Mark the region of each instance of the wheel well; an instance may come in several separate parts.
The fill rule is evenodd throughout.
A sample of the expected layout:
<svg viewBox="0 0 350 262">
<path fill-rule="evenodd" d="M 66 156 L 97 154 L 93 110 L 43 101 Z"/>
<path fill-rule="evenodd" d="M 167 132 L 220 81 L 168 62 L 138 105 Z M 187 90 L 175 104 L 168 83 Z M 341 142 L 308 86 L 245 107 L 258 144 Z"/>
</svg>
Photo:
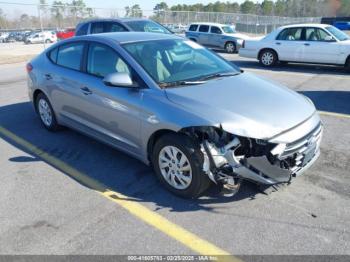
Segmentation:
<svg viewBox="0 0 350 262">
<path fill-rule="evenodd" d="M 278 54 L 274 49 L 270 48 L 264 48 L 259 51 L 257 59 L 259 60 L 262 52 L 266 50 L 268 50 L 272 51 L 276 54 L 277 58 L 277 60 L 279 60 L 278 55 Z"/>
<path fill-rule="evenodd" d="M 36 89 L 33 94 L 33 102 L 35 110 L 37 110 L 36 105 L 36 100 L 39 94 L 42 93 L 44 94 L 45 93 L 40 90 L 40 89 Z"/>
<path fill-rule="evenodd" d="M 196 42 L 198 41 L 194 38 L 188 38 L 192 41 Z"/>
<path fill-rule="evenodd" d="M 228 41 L 226 41 L 224 46 L 225 46 L 229 43 L 233 43 L 236 47 L 236 43 L 234 41 L 230 40 Z"/>
<path fill-rule="evenodd" d="M 350 68 L 350 56 L 349 54 L 345 62 L 345 66 L 349 66 Z"/>
<path fill-rule="evenodd" d="M 157 130 L 157 131 L 153 133 L 148 141 L 147 148 L 147 152 L 148 158 L 151 162 L 151 155 L 155 144 L 158 139 L 166 134 L 172 133 L 176 133 L 174 134 L 178 133 L 172 130 L 166 129 L 160 129 L 162 130 Z"/>
</svg>

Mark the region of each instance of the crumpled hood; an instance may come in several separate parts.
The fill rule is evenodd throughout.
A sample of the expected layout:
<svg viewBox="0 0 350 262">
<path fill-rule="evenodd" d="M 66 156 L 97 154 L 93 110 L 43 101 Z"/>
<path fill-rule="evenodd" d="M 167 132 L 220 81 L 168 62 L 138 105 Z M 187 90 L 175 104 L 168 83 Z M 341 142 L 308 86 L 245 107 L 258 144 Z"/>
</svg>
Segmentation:
<svg viewBox="0 0 350 262">
<path fill-rule="evenodd" d="M 167 96 L 169 100 L 201 118 L 206 119 L 215 126 L 222 125 L 223 129 L 228 132 L 237 135 L 259 139 L 268 139 L 294 127 L 306 120 L 315 112 L 315 108 L 313 104 L 301 95 L 289 89 L 267 81 L 248 73 L 243 73 L 239 75 L 211 80 L 203 84 L 173 88 L 169 88 L 165 90 Z"/>
</svg>

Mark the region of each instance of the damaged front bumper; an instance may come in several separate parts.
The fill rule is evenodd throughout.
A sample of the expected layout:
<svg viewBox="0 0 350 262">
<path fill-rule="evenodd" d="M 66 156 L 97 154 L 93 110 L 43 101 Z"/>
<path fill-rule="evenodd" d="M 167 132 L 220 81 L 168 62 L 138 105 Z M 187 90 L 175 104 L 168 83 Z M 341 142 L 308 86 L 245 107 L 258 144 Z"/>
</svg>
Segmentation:
<svg viewBox="0 0 350 262">
<path fill-rule="evenodd" d="M 283 183 L 289 183 L 293 177 L 300 175 L 303 173 L 316 161 L 320 154 L 320 146 L 323 128 L 320 122 L 310 132 L 298 139 L 290 143 L 272 143 L 268 141 L 264 141 L 234 136 L 232 140 L 222 147 L 218 147 L 216 143 L 211 142 L 209 138 L 201 143 L 201 147 L 204 157 L 204 162 L 203 169 L 212 181 L 216 183 L 236 185 L 242 180 L 248 180 L 259 184 L 272 185 Z"/>
</svg>

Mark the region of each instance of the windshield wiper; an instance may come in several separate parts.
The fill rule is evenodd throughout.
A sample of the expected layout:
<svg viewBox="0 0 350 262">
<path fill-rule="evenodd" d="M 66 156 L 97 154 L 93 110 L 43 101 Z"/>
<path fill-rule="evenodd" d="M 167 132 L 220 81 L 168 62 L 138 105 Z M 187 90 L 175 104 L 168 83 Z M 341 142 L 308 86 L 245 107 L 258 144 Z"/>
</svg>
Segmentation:
<svg viewBox="0 0 350 262">
<path fill-rule="evenodd" d="M 241 72 L 228 72 L 224 73 L 217 73 L 205 76 L 201 78 L 198 79 L 202 81 L 203 81 L 215 78 L 227 77 L 234 76 L 241 74 Z"/>
<path fill-rule="evenodd" d="M 172 82 L 161 82 L 158 84 L 161 88 L 168 87 L 173 87 L 187 85 L 197 85 L 205 83 L 205 81 L 176 81 Z"/>
</svg>

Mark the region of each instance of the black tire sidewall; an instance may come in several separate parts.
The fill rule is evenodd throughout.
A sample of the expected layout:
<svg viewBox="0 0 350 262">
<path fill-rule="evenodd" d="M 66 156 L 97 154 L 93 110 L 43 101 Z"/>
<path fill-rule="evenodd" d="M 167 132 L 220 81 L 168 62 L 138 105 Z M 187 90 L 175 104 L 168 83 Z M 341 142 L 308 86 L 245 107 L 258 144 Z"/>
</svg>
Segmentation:
<svg viewBox="0 0 350 262">
<path fill-rule="evenodd" d="M 230 41 L 226 43 L 225 46 L 225 51 L 230 54 L 235 53 L 237 49 L 237 46 L 234 42 Z M 234 50 L 231 52 L 227 51 L 227 45 L 230 44 L 231 42 L 234 46 Z"/>
<path fill-rule="evenodd" d="M 36 97 L 35 104 L 36 111 L 39 116 L 41 122 L 44 127 L 50 131 L 56 131 L 59 127 L 58 123 L 57 122 L 55 114 L 50 102 L 45 94 L 41 93 Z M 51 125 L 49 126 L 48 126 L 42 121 L 39 110 L 39 101 L 42 99 L 44 99 L 47 103 L 49 106 L 51 111 L 52 117 Z"/>
<path fill-rule="evenodd" d="M 156 143 L 153 149 L 152 156 L 152 164 L 155 171 L 157 177 L 160 181 L 168 190 L 177 195 L 181 197 L 188 198 L 195 198 L 199 196 L 210 185 L 210 181 L 207 175 L 203 171 L 203 155 L 198 144 L 193 141 L 188 136 L 181 134 L 168 134 L 161 137 Z M 185 154 L 189 161 L 191 166 L 192 172 L 192 180 L 190 186 L 183 190 L 177 189 L 173 187 L 166 181 L 161 173 L 159 166 L 158 159 L 161 149 L 166 146 L 174 146 L 181 150 Z"/>
<path fill-rule="evenodd" d="M 272 50 L 268 49 L 266 50 L 265 50 L 260 53 L 259 60 L 260 64 L 264 66 L 265 67 L 273 67 L 277 62 L 278 61 L 276 52 Z M 264 53 L 266 53 L 267 52 L 272 53 L 273 55 L 273 62 L 269 65 L 264 64 L 262 61 L 262 57 Z"/>
</svg>

